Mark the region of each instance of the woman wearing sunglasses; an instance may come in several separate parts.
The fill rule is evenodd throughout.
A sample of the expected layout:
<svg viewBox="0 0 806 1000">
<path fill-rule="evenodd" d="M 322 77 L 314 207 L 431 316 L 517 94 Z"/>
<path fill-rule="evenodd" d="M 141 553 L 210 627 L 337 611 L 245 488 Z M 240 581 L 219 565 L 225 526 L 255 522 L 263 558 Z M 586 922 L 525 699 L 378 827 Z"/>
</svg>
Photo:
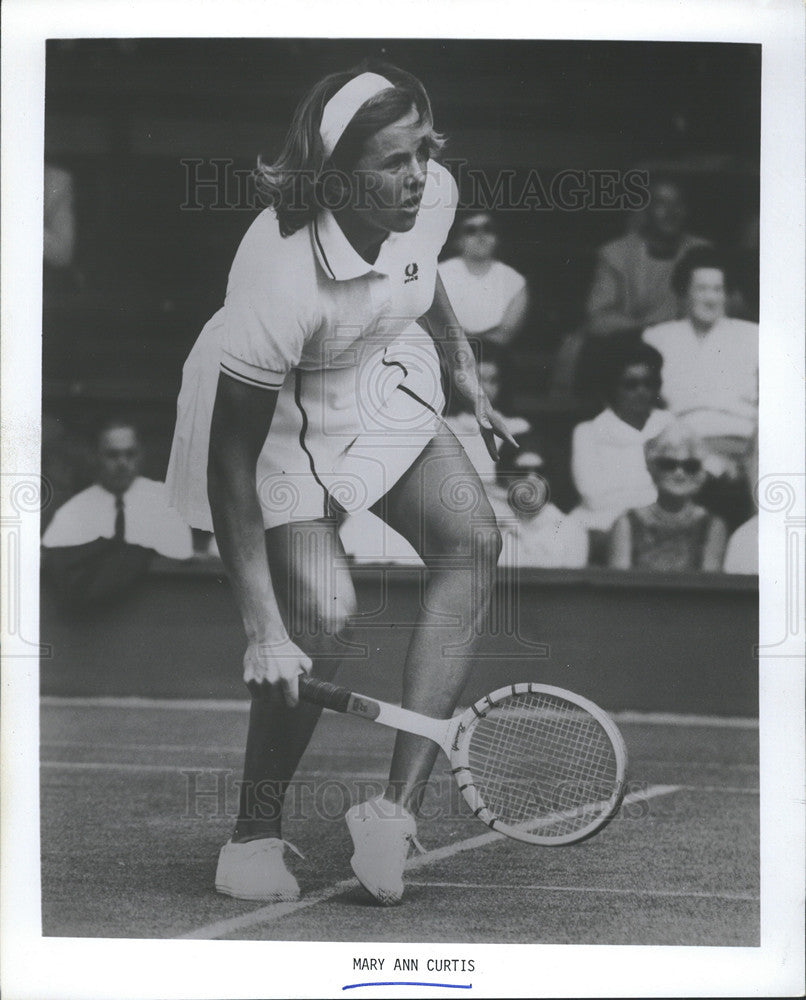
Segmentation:
<svg viewBox="0 0 806 1000">
<path fill-rule="evenodd" d="M 654 348 L 641 342 L 632 341 L 614 347 L 607 357 L 602 373 L 602 394 L 606 407 L 595 419 L 577 424 L 572 437 L 571 467 L 574 484 L 580 497 L 580 503 L 569 516 L 590 534 L 590 560 L 598 565 L 606 559 L 607 535 L 616 519 L 629 508 L 648 505 L 656 499 L 657 492 L 644 459 L 644 443 L 659 434 L 673 419 L 667 410 L 658 409 L 661 380 L 662 358 Z"/>
<path fill-rule="evenodd" d="M 470 339 L 501 348 L 508 348 L 519 334 L 525 321 L 529 303 L 526 281 L 522 274 L 495 258 L 499 243 L 498 232 L 492 214 L 486 211 L 470 211 L 458 221 L 454 241 L 460 253 L 439 265 L 439 273 L 458 319 Z"/>
<path fill-rule="evenodd" d="M 667 572 L 705 571 L 716 572 L 721 570 L 727 542 L 727 530 L 724 522 L 696 504 L 694 498 L 704 482 L 703 451 L 699 438 L 681 422 L 674 422 L 645 444 L 646 465 L 657 490 L 657 500 L 649 505 L 629 510 L 617 520 L 611 532 L 609 562 L 610 568 L 653 570 Z"/>
</svg>

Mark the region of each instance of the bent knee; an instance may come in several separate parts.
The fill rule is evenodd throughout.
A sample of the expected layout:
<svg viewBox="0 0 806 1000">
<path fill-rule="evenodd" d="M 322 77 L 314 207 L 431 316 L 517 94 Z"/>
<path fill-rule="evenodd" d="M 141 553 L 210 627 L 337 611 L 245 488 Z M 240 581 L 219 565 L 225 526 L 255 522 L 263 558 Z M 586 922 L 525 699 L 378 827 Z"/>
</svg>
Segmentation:
<svg viewBox="0 0 806 1000">
<path fill-rule="evenodd" d="M 326 595 L 322 595 L 316 600 L 304 601 L 295 614 L 292 608 L 288 617 L 288 630 L 291 637 L 307 654 L 313 657 L 332 652 L 339 637 L 346 629 L 356 614 L 356 602 L 354 593 L 351 587 Z"/>
<path fill-rule="evenodd" d="M 318 606 L 316 614 L 318 623 L 322 632 L 327 635 L 337 636 L 346 629 L 356 614 L 357 606 L 354 592 L 351 589 L 348 593 L 334 595 L 327 601 Z"/>
<path fill-rule="evenodd" d="M 477 573 L 493 575 L 503 547 L 502 535 L 491 513 L 489 518 L 479 519 L 467 529 L 452 535 L 447 534 L 440 538 L 440 544 L 430 547 L 422 556 L 425 565 L 432 570 L 438 570 L 446 568 L 471 569 Z"/>
</svg>

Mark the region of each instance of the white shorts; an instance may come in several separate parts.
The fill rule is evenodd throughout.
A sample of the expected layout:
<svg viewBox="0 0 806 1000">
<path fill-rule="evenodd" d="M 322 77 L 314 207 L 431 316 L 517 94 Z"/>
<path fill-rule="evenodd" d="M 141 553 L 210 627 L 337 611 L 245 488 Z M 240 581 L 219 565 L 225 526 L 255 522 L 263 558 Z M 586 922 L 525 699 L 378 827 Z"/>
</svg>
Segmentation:
<svg viewBox="0 0 806 1000">
<path fill-rule="evenodd" d="M 438 360 L 432 340 L 415 324 L 393 341 L 358 340 L 348 366 L 291 371 L 280 389 L 271 427 L 257 464 L 256 483 L 265 528 L 328 516 L 330 499 L 349 513 L 368 508 L 387 492 L 411 465 L 438 430 L 444 405 Z M 166 480 L 170 503 L 192 527 L 213 531 L 212 519 L 207 497 L 207 461 L 211 420 L 219 376 L 220 328 L 215 318 L 206 325 L 185 364 L 177 409 L 177 421 Z"/>
</svg>

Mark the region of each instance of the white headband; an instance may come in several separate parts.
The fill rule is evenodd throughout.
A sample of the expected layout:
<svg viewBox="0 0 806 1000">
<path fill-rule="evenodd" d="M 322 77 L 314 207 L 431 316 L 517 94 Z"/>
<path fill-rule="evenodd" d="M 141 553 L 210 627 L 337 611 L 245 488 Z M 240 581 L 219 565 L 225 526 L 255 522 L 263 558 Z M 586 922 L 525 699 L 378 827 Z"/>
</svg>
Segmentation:
<svg viewBox="0 0 806 1000">
<path fill-rule="evenodd" d="M 330 157 L 342 135 L 360 107 L 374 95 L 393 86 L 387 79 L 375 73 L 365 72 L 354 78 L 342 87 L 325 105 L 319 129 L 326 157 Z"/>
</svg>

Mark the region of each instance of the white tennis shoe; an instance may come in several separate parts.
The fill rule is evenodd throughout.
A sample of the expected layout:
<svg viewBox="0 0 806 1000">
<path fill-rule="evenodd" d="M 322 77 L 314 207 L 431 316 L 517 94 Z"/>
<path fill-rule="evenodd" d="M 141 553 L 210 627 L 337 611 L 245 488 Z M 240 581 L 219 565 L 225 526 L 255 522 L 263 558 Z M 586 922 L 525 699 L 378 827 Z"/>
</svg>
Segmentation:
<svg viewBox="0 0 806 1000">
<path fill-rule="evenodd" d="M 286 867 L 283 858 L 283 846 L 288 846 L 298 854 L 296 848 L 281 839 L 266 838 L 240 843 L 227 842 L 220 851 L 216 875 L 216 889 L 220 893 L 240 899 L 254 901 L 277 902 L 296 901 L 300 895 L 298 883 Z"/>
<path fill-rule="evenodd" d="M 350 808 L 345 815 L 345 820 L 354 844 L 354 853 L 351 859 L 351 866 L 360 883 L 382 905 L 396 905 L 401 902 L 404 890 L 403 871 L 411 845 L 419 846 L 416 840 L 416 822 L 413 815 L 399 805 L 390 802 L 379 796 Z"/>
</svg>

